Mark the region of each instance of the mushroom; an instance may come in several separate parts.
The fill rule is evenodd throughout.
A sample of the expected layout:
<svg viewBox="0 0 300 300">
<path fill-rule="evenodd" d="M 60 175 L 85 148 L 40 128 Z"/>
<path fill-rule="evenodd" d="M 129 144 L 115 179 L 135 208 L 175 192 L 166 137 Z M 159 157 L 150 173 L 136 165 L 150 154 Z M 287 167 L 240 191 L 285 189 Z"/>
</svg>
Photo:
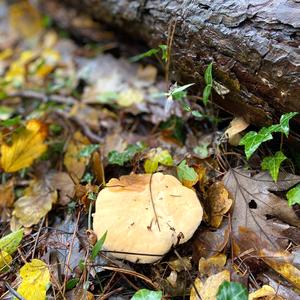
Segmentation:
<svg viewBox="0 0 300 300">
<path fill-rule="evenodd" d="M 109 181 L 106 186 L 98 195 L 96 202 L 96 209 L 93 219 L 93 228 L 99 239 L 107 231 L 107 235 L 104 244 L 104 249 L 110 252 L 115 257 L 137 263 L 151 263 L 160 259 L 174 245 L 183 243 L 190 239 L 202 220 L 203 210 L 196 193 L 192 190 L 182 185 L 178 179 L 173 176 L 160 173 L 153 174 L 135 174 L 123 176 L 118 179 L 114 178 Z"/>
</svg>

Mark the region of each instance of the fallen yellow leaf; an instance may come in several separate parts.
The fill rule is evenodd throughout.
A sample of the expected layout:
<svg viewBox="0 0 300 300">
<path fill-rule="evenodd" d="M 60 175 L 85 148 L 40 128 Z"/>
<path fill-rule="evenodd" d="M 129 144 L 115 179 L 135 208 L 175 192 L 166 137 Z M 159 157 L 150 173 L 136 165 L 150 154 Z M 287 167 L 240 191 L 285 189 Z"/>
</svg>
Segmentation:
<svg viewBox="0 0 300 300">
<path fill-rule="evenodd" d="M 89 140 L 85 137 L 78 131 L 76 132 L 75 132 L 72 138 L 67 147 L 66 152 L 64 158 L 64 164 L 70 174 L 74 175 L 80 180 L 84 174 L 85 168 L 89 161 L 89 157 L 79 157 L 79 155 L 80 151 L 84 148 L 89 144 L 90 144 Z"/>
<path fill-rule="evenodd" d="M 196 291 L 194 287 L 192 287 L 190 296 L 190 300 L 200 300 L 197 294 L 198 291 L 202 300 L 216 300 L 216 296 L 218 292 L 218 290 L 221 284 L 225 281 L 230 281 L 230 273 L 227 269 L 223 271 L 214 275 L 212 275 L 206 280 L 204 284 L 203 284 L 199 278 L 196 278 L 194 285 L 196 287 L 197 291 L 196 293 Z"/>
<path fill-rule="evenodd" d="M 27 300 L 45 300 L 46 296 L 47 287 L 50 281 L 50 274 L 49 270 L 47 266 L 43 261 L 36 259 L 32 259 L 31 263 L 26 263 L 20 270 L 20 277 L 22 278 L 22 282 L 16 291 Z"/>
<path fill-rule="evenodd" d="M 41 122 L 37 120 L 31 120 L 26 124 L 26 128 L 13 134 L 12 139 L 12 144 L 10 145 L 3 143 L 1 147 L 1 166 L 5 172 L 15 172 L 19 170 L 30 166 L 33 162 L 37 158 L 47 150 L 47 146 L 44 142 L 47 135 L 47 129 L 45 125 Z"/>
<path fill-rule="evenodd" d="M 128 107 L 136 103 L 140 103 L 143 101 L 144 97 L 143 93 L 140 91 L 136 89 L 128 89 L 128 90 L 121 92 L 117 101 L 118 104 L 123 107 Z"/>
<path fill-rule="evenodd" d="M 206 259 L 202 257 L 199 261 L 198 269 L 201 275 L 211 275 L 221 271 L 225 265 L 226 263 L 227 258 L 225 254 L 220 253 L 218 254 L 213 256 Z"/>
<path fill-rule="evenodd" d="M 52 208 L 52 204 L 56 202 L 58 195 L 56 190 L 53 190 L 51 186 L 49 186 L 45 180 L 41 179 L 42 180 L 33 180 L 30 185 L 25 191 L 25 195 L 20 198 L 15 202 L 14 207 L 13 214 L 14 218 L 16 218 L 18 223 L 25 227 L 29 227 L 39 222 L 41 218 L 45 216 Z M 11 219 L 15 222 L 16 220 Z"/>
<path fill-rule="evenodd" d="M 257 299 L 262 298 L 265 300 L 283 300 L 283 298 L 278 295 L 277 294 L 277 293 L 271 286 L 267 285 L 263 285 L 262 288 L 261 288 L 256 291 L 249 294 L 249 300 L 253 300 Z"/>
<path fill-rule="evenodd" d="M 8 268 L 12 261 L 12 258 L 10 254 L 4 251 L 1 251 L 0 249 L 0 273 L 4 271 Z"/>
</svg>

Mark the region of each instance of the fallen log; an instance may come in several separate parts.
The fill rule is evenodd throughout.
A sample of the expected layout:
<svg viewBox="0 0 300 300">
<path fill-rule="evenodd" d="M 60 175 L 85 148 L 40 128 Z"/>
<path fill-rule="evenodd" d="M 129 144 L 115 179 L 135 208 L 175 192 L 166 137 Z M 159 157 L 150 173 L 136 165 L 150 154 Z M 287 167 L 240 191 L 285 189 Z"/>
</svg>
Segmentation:
<svg viewBox="0 0 300 300">
<path fill-rule="evenodd" d="M 203 71 L 211 61 L 215 62 L 213 75 L 215 79 L 231 91 L 222 98 L 215 93 L 213 100 L 224 109 L 236 115 L 244 117 L 248 122 L 260 125 L 274 122 L 283 112 L 300 111 L 300 5 L 299 0 L 265 0 L 261 1 L 253 0 L 206 0 L 200 1 L 194 0 L 175 0 L 171 1 L 163 0 L 121 0 L 70 0 L 62 1 L 42 1 L 45 10 L 55 19 L 62 6 L 85 12 L 95 20 L 106 23 L 115 28 L 120 32 L 124 32 L 147 43 L 151 48 L 167 42 L 169 29 L 175 26 L 171 52 L 172 56 L 171 78 L 180 82 L 196 82 L 203 86 Z"/>
</svg>

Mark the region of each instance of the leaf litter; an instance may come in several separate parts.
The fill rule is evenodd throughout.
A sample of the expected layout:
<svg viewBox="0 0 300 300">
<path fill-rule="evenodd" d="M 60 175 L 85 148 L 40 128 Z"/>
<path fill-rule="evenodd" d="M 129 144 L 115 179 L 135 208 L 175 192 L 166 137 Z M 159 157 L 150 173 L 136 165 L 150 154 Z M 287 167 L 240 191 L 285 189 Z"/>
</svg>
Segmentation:
<svg viewBox="0 0 300 300">
<path fill-rule="evenodd" d="M 121 55 L 118 59 L 111 50 L 120 45 L 112 33 L 104 31 L 87 16 L 74 14 L 78 35 L 87 34 L 96 44 L 78 44 L 55 28 L 44 24 L 47 19 L 28 1 L 23 0 L 9 7 L 0 2 L 0 35 L 0 148 L 1 152 L 0 213 L 0 280 L 5 282 L 0 288 L 4 300 L 19 295 L 27 299 L 104 299 L 115 296 L 125 299 L 159 299 L 173 297 L 196 299 L 248 299 L 282 299 L 297 299 L 300 290 L 299 275 L 299 186 L 300 178 L 288 164 L 284 146 L 272 156 L 268 148 L 267 155 L 253 154 L 260 143 L 270 141 L 274 132 L 289 133 L 289 120 L 297 113 L 288 113 L 267 130 L 245 132 L 249 125 L 240 116 L 228 123 L 223 111 L 218 118 L 208 98 L 212 88 L 221 94 L 228 93 L 227 87 L 220 86 L 213 78 L 213 64 L 209 64 L 204 76 L 207 85 L 204 92 L 194 83 L 165 82 L 160 69 L 150 60 L 145 63 L 142 58 L 162 54 L 162 62 L 170 60 L 166 44 L 134 57 L 140 61 L 132 63 L 119 47 Z M 245 146 L 248 162 L 244 158 L 239 143 Z M 254 160 L 259 157 L 263 162 L 261 171 Z M 197 202 L 198 214 L 195 205 L 187 210 L 193 199 Z M 191 232 L 187 233 L 185 225 L 194 225 Z M 81 31 L 82 24 L 89 25 L 89 30 Z M 163 179 L 166 175 L 173 179 L 167 183 Z M 188 191 L 188 196 L 182 196 L 181 190 Z M 103 195 L 112 192 L 107 201 Z M 131 227 L 139 227 L 139 231 L 134 232 Z M 172 200 L 168 208 L 164 202 Z M 163 249 L 159 254 L 151 250 Z M 183 209 L 179 204 L 187 202 Z M 203 98 L 204 106 L 198 100 Z M 101 205 L 108 205 L 102 211 Z M 203 219 L 199 227 L 203 210 Z"/>
</svg>

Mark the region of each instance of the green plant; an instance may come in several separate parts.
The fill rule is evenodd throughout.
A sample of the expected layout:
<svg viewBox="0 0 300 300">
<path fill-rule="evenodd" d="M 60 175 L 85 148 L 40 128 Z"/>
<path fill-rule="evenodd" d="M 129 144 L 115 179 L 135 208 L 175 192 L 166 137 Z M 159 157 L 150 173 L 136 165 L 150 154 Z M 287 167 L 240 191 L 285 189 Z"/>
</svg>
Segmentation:
<svg viewBox="0 0 300 300">
<path fill-rule="evenodd" d="M 211 91 L 213 86 L 213 82 L 212 71 L 213 63 L 210 63 L 206 69 L 204 75 L 204 80 L 206 85 L 203 91 L 202 100 L 205 106 L 207 105 L 209 101 L 209 97 L 211 96 Z"/>
<path fill-rule="evenodd" d="M 157 47 L 158 48 L 153 48 L 145 52 L 132 57 L 130 59 L 131 62 L 136 62 L 144 58 L 149 57 L 156 55 L 160 52 L 161 52 L 161 58 L 164 63 L 166 63 L 168 60 L 168 56 L 167 45 L 162 44 Z"/>
<path fill-rule="evenodd" d="M 241 284 L 237 282 L 232 282 L 224 281 L 220 286 L 217 295 L 217 300 L 248 300 L 248 292 L 246 288 Z"/>
</svg>

